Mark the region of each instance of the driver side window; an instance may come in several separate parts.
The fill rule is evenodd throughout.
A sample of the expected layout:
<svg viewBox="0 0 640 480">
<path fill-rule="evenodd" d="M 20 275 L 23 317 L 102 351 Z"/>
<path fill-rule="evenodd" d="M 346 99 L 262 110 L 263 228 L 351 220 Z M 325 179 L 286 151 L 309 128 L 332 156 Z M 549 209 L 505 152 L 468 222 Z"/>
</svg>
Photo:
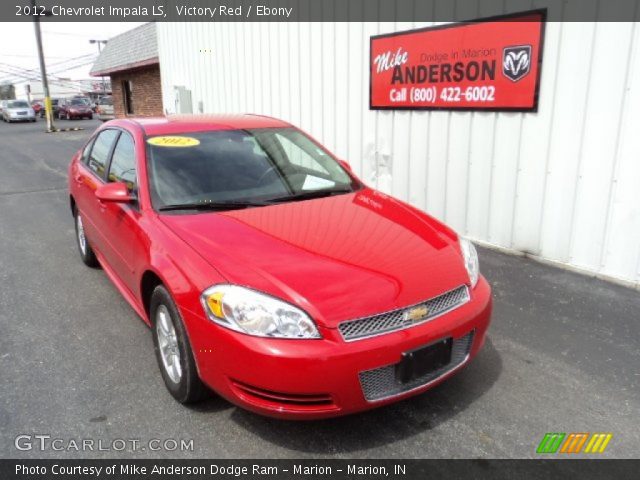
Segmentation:
<svg viewBox="0 0 640 480">
<path fill-rule="evenodd" d="M 88 166 L 100 179 L 104 178 L 104 173 L 109 153 L 113 143 L 118 134 L 118 130 L 108 129 L 99 133 L 94 143 L 89 156 Z"/>
<path fill-rule="evenodd" d="M 136 168 L 135 148 L 133 139 L 129 133 L 122 132 L 118 140 L 113 153 L 111 163 L 109 169 L 108 182 L 124 182 L 131 191 L 135 190 L 137 185 Z"/>
</svg>

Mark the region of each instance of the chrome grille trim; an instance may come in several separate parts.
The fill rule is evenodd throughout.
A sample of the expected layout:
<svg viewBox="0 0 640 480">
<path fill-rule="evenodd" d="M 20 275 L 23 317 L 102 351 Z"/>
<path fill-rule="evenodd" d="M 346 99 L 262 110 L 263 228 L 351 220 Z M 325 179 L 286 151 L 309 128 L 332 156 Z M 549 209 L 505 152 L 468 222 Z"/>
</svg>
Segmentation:
<svg viewBox="0 0 640 480">
<path fill-rule="evenodd" d="M 428 374 L 418 378 L 406 384 L 402 384 L 396 381 L 395 372 L 396 364 L 389 365 L 359 373 L 359 379 L 364 396 L 367 401 L 372 403 L 384 400 L 422 388 L 438 380 L 443 376 L 452 372 L 462 367 L 468 360 L 474 336 L 474 330 L 464 336 L 453 340 L 451 359 L 450 363 Z"/>
<path fill-rule="evenodd" d="M 355 341 L 415 326 L 432 320 L 468 302 L 470 298 L 468 287 L 464 285 L 417 304 L 368 317 L 345 321 L 339 324 L 338 328 L 344 341 Z M 418 322 L 404 319 L 404 313 L 411 308 L 425 305 L 429 312 L 427 317 Z"/>
</svg>

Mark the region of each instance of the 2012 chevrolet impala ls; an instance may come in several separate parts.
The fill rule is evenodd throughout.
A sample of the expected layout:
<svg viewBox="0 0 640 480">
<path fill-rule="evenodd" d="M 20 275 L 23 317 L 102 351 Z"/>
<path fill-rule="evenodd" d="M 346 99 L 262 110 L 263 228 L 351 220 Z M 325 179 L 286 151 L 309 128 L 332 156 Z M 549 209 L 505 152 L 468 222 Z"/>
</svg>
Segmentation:
<svg viewBox="0 0 640 480">
<path fill-rule="evenodd" d="M 159 367 L 168 391 L 181 403 L 197 401 L 209 388 L 234 403 L 257 413 L 288 418 L 321 418 L 351 413 L 391 403 L 421 393 L 458 371 L 481 350 L 490 319 L 492 301 L 489 285 L 480 273 L 474 245 L 435 219 L 409 205 L 363 185 L 345 161 L 338 160 L 320 144 L 287 122 L 256 115 L 200 116 L 113 120 L 101 126 L 72 160 L 69 169 L 69 192 L 80 256 L 87 266 L 100 266 L 142 319 L 151 326 Z"/>
</svg>

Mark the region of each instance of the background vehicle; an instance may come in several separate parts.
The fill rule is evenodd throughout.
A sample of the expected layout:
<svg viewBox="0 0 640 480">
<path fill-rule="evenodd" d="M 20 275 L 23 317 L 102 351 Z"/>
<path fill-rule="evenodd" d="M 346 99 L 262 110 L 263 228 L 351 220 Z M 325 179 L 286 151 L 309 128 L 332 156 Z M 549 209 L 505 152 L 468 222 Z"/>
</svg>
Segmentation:
<svg viewBox="0 0 640 480">
<path fill-rule="evenodd" d="M 36 100 L 32 101 L 31 106 L 33 109 L 36 115 L 40 115 L 41 110 L 45 109 L 44 108 L 44 104 L 43 100 Z"/>
<path fill-rule="evenodd" d="M 97 103 L 97 107 L 96 111 L 99 119 L 103 121 L 111 120 L 115 118 L 113 104 L 113 96 L 104 96 L 99 99 Z"/>
<path fill-rule="evenodd" d="M 57 118 L 58 114 L 58 104 L 60 99 L 58 98 L 52 98 L 51 100 L 52 112 L 54 118 Z M 43 108 L 40 109 L 39 114 L 41 118 L 44 118 L 46 114 L 45 109 L 43 104 Z"/>
<path fill-rule="evenodd" d="M 4 108 L 5 108 L 7 101 L 8 100 L 0 100 L 0 118 L 2 118 L 4 120 L 3 114 L 2 113 Z"/>
<path fill-rule="evenodd" d="M 16 121 L 27 121 L 36 122 L 36 114 L 27 101 L 21 100 L 9 100 L 3 108 L 2 113 L 4 121 L 10 123 Z"/>
<path fill-rule="evenodd" d="M 69 120 L 77 118 L 83 119 L 81 118 L 93 119 L 93 112 L 90 106 L 88 99 L 75 97 L 75 98 L 60 99 L 58 103 L 58 108 L 57 117 L 60 119 L 65 119 Z"/>
</svg>

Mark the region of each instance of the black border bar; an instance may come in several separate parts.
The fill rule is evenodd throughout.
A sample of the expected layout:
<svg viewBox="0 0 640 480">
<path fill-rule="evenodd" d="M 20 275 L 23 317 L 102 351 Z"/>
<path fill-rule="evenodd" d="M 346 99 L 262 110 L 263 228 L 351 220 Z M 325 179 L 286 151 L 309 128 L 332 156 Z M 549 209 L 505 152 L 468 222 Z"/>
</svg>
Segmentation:
<svg viewBox="0 0 640 480">
<path fill-rule="evenodd" d="M 599 480 L 614 478 L 618 480 L 635 479 L 640 468 L 640 460 L 556 459 L 506 460 L 485 460 L 479 459 L 457 460 L 404 460 L 400 459 L 372 460 L 308 460 L 245 460 L 111 460 L 107 459 L 91 460 L 28 460 L 10 459 L 0 460 L 0 477 L 4 480 L 22 479 L 37 480 L 71 480 L 82 479 L 139 480 L 152 479 L 156 480 L 186 478 L 193 480 L 230 479 L 249 479 L 268 478 L 272 480 L 305 479 L 309 478 L 339 480 L 387 479 L 391 480 L 436 479 L 525 479 L 529 478 Z M 268 473 L 256 473 L 253 466 L 276 468 Z M 153 474 L 153 468 L 174 469 Z M 306 467 L 317 470 L 305 471 L 295 471 Z M 190 472 L 176 470 L 181 468 L 191 468 Z M 59 474 L 61 471 L 78 471 L 74 473 Z M 227 469 L 226 473 L 220 473 L 221 468 Z M 96 475 L 98 467 L 101 471 Z M 33 473 L 26 473 L 26 469 Z"/>
<path fill-rule="evenodd" d="M 640 21 L 640 0 L 137 0 L 133 2 L 129 0 L 35 0 L 43 22 L 162 22 L 166 21 L 181 22 L 317 22 L 321 21 L 346 22 L 366 21 L 371 22 L 457 22 L 507 14 L 528 9 L 548 9 L 547 21 Z M 31 22 L 30 10 L 23 9 L 31 6 L 31 0 L 3 0 L 0 4 L 0 22 Z M 210 9 L 204 14 L 179 14 L 177 9 L 182 6 L 198 9 L 218 8 L 212 16 Z M 260 7 L 266 7 L 270 12 L 274 9 L 286 9 L 289 14 L 259 15 Z M 239 9 L 240 15 L 220 14 L 220 6 Z M 67 10 L 84 7 L 81 11 Z M 60 14 L 63 10 L 72 14 Z"/>
</svg>

